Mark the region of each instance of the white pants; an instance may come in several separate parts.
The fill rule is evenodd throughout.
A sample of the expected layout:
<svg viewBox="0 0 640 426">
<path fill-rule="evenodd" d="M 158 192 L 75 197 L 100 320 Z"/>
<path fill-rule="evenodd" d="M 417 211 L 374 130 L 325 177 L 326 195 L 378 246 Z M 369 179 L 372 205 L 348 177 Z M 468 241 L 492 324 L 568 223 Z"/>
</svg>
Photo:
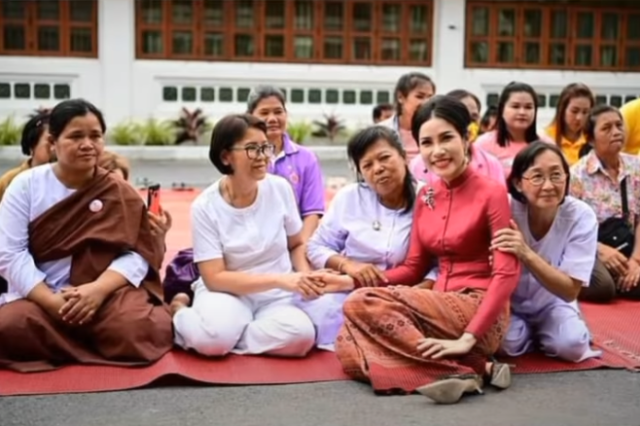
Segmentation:
<svg viewBox="0 0 640 426">
<path fill-rule="evenodd" d="M 289 357 L 303 357 L 311 350 L 315 341 L 315 329 L 309 317 L 301 310 L 293 305 L 291 295 L 285 292 L 274 291 L 239 297 L 226 293 L 212 292 L 206 289 L 201 282 L 196 282 L 194 299 L 192 307 L 179 310 L 173 318 L 175 333 L 175 343 L 185 349 L 192 349 L 205 356 L 222 356 L 232 352 L 238 354 L 265 354 Z"/>
<path fill-rule="evenodd" d="M 546 355 L 577 363 L 589 358 L 600 356 L 601 352 L 590 349 L 590 333 L 577 308 L 568 304 L 560 304 L 545 309 L 537 315 L 523 316 L 511 313 L 510 325 L 502 344 L 502 350 L 507 355 L 515 357 L 534 350 L 536 340 L 542 350 Z"/>
</svg>

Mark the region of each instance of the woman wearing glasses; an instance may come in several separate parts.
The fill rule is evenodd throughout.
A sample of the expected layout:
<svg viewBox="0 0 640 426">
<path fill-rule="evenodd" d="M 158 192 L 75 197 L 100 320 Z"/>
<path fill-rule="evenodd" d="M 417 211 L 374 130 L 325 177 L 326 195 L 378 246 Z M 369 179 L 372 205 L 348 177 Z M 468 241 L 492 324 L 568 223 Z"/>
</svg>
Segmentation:
<svg viewBox="0 0 640 426">
<path fill-rule="evenodd" d="M 502 346 L 503 351 L 509 356 L 517 356 L 539 348 L 549 356 L 577 363 L 600 354 L 589 347 L 590 338 L 586 323 L 582 319 L 576 300 L 583 286 L 588 286 L 597 248 L 597 220 L 594 212 L 586 203 L 567 195 L 569 184 L 569 166 L 559 147 L 543 142 L 533 142 L 515 157 L 508 182 L 513 220 L 510 227 L 496 232 L 492 244 L 492 249 L 517 255 L 523 266 L 518 287 L 512 296 L 510 325 Z"/>
<path fill-rule="evenodd" d="M 282 177 L 287 180 L 293 189 L 296 199 L 298 211 L 303 223 L 302 234 L 303 241 L 306 242 L 316 229 L 325 209 L 325 191 L 322 174 L 319 162 L 315 154 L 308 149 L 295 143 L 286 132 L 288 116 L 284 93 L 279 89 L 273 86 L 258 86 L 248 95 L 247 108 L 248 113 L 264 121 L 267 127 L 267 140 L 274 145 L 274 155 L 268 165 L 268 172 Z M 193 250 L 189 248 L 179 252 L 168 266 L 166 275 L 163 284 L 165 291 L 165 300 L 170 301 L 177 293 L 182 292 L 192 296 L 190 286 L 198 277 L 197 269 L 193 264 Z"/>
<path fill-rule="evenodd" d="M 218 122 L 213 130 L 209 156 L 212 163 L 224 176 L 199 195 L 193 204 L 191 213 L 194 259 L 201 277 L 193 284 L 194 296 L 193 305 L 189 307 L 190 297 L 183 293 L 176 295 L 171 303 L 176 344 L 208 356 L 222 356 L 230 352 L 241 354 L 263 354 L 298 357 L 305 356 L 314 345 L 315 331 L 311 321 L 303 311 L 293 305 L 292 297 L 295 292 L 304 294 L 310 268 L 306 258 L 301 232 L 303 227 L 291 186 L 284 178 L 267 173 L 269 162 L 274 153 L 274 147 L 266 138 L 267 127 L 261 119 L 248 115 L 229 115 Z"/>
</svg>

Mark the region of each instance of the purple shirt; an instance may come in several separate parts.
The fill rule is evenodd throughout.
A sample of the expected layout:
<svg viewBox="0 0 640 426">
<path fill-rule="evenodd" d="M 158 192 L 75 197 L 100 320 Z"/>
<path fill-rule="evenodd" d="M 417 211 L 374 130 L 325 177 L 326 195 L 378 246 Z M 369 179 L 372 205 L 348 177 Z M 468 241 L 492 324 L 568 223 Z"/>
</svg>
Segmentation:
<svg viewBox="0 0 640 426">
<path fill-rule="evenodd" d="M 322 174 L 318 159 L 314 153 L 308 149 L 293 142 L 286 132 L 283 137 L 283 150 L 269 165 L 269 172 L 280 176 L 284 178 L 290 183 L 293 188 L 301 217 L 303 218 L 310 215 L 322 215 L 325 210 L 325 194 Z"/>
</svg>

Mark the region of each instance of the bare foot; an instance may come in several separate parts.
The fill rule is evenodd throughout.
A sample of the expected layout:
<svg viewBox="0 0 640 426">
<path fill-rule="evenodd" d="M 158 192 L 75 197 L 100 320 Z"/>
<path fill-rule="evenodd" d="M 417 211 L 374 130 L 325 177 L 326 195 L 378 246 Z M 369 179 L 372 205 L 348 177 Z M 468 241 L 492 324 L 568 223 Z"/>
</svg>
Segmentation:
<svg viewBox="0 0 640 426">
<path fill-rule="evenodd" d="M 179 310 L 183 308 L 188 307 L 191 301 L 188 295 L 184 293 L 179 293 L 175 295 L 170 304 L 171 315 L 174 316 Z"/>
</svg>

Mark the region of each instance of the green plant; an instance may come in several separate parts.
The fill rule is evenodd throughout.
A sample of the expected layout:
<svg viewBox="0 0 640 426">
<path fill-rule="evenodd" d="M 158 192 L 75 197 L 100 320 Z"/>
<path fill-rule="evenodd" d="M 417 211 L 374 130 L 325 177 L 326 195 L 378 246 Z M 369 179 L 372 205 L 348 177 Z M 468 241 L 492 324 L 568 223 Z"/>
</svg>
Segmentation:
<svg viewBox="0 0 640 426">
<path fill-rule="evenodd" d="M 117 145 L 125 146 L 134 145 L 138 145 L 144 142 L 143 136 L 143 128 L 138 124 L 128 121 L 115 125 L 109 132 L 109 139 Z"/>
<path fill-rule="evenodd" d="M 142 138 L 144 145 L 159 146 L 169 145 L 174 142 L 176 130 L 174 124 L 170 121 L 162 121 L 154 118 L 150 118 L 140 126 Z"/>
<path fill-rule="evenodd" d="M 346 130 L 342 120 L 338 116 L 334 114 L 324 114 L 324 121 L 317 120 L 313 122 L 317 129 L 313 134 L 315 136 L 324 137 L 328 138 L 331 143 Z"/>
<path fill-rule="evenodd" d="M 313 127 L 310 123 L 303 121 L 291 123 L 287 125 L 287 132 L 293 141 L 299 144 L 303 144 L 309 137 L 313 132 Z"/>
<path fill-rule="evenodd" d="M 186 142 L 191 142 L 196 143 L 201 138 L 203 134 L 212 129 L 212 125 L 204 115 L 202 109 L 197 109 L 193 111 L 189 111 L 187 108 L 183 108 L 179 119 L 173 122 L 174 125 L 177 132 L 175 142 L 176 146 Z"/>
<path fill-rule="evenodd" d="M 7 117 L 4 121 L 0 122 L 0 146 L 16 145 L 19 144 L 22 136 L 22 126 L 18 125 L 13 115 Z"/>
</svg>

